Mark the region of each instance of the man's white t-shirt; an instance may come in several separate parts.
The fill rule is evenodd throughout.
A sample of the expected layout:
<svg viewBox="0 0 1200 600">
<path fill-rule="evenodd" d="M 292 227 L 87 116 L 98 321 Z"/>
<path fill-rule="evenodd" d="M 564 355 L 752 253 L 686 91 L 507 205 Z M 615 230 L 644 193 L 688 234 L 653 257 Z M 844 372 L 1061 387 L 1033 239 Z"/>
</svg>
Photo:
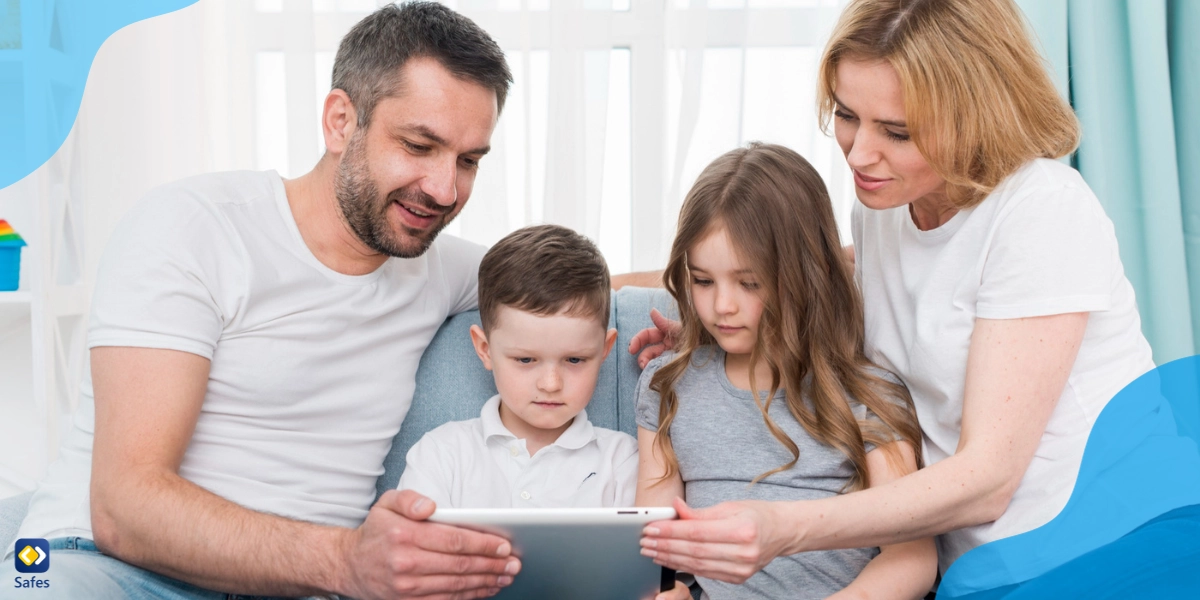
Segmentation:
<svg viewBox="0 0 1200 600">
<path fill-rule="evenodd" d="M 918 230 L 906 206 L 874 211 L 856 203 L 852 219 L 857 277 L 865 304 L 867 357 L 900 376 L 912 394 L 924 438 L 923 451 L 927 466 L 954 455 L 959 441 L 968 350 L 976 318 L 1009 319 L 1081 312 L 1090 313 L 1084 339 L 1070 374 L 1029 467 L 1003 516 L 993 522 L 949 532 L 938 539 L 942 571 L 966 551 L 982 544 L 1028 531 L 1047 523 L 1063 509 L 1073 489 L 1089 432 L 1108 401 L 1134 379 L 1154 368 L 1150 347 L 1142 333 L 1133 288 L 1124 274 L 1113 226 L 1096 198 L 1076 170 L 1055 161 L 1038 158 L 1016 171 L 976 207 L 960 211 L 936 230 Z"/>
<path fill-rule="evenodd" d="M 273 172 L 235 172 L 200 176 L 157 189 L 127 215 L 113 235 L 101 264 L 89 324 L 88 347 L 115 346 L 158 348 L 188 352 L 212 360 L 207 393 L 179 471 L 182 477 L 244 507 L 300 520 L 353 528 L 361 523 L 374 499 L 383 461 L 412 401 L 418 360 L 446 317 L 476 307 L 477 271 L 485 248 L 441 234 L 424 255 L 414 259 L 391 258 L 373 272 L 359 277 L 340 274 L 321 264 L 304 243 L 290 210 L 281 178 Z M 91 376 L 85 374 L 80 404 L 60 456 L 33 497 L 19 537 L 91 536 L 88 492 L 94 420 Z"/>
<path fill-rule="evenodd" d="M 586 411 L 581 411 L 556 441 L 530 456 L 524 439 L 519 439 L 505 427 L 499 416 L 500 396 L 496 394 L 483 405 L 480 418 L 447 423 L 427 433 L 408 451 L 406 468 L 399 481 L 398 488 L 414 490 L 434 500 L 439 507 L 480 508 L 626 507 L 634 504 L 638 467 L 637 442 L 628 434 L 594 426 L 588 421 Z"/>
</svg>

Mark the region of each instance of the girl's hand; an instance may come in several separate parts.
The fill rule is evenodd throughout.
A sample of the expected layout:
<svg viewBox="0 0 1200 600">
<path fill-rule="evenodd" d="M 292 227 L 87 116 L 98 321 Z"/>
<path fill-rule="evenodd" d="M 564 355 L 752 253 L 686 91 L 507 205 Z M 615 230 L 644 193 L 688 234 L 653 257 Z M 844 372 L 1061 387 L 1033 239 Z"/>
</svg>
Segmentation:
<svg viewBox="0 0 1200 600">
<path fill-rule="evenodd" d="M 683 500 L 675 498 L 674 505 L 681 519 L 649 523 L 643 531 L 642 554 L 653 558 L 657 564 L 700 576 L 736 584 L 744 582 L 778 556 L 784 553 L 789 539 L 782 534 L 790 530 L 780 522 L 774 503 L 763 501 L 748 501 L 726 502 L 706 509 L 696 510 L 690 508 Z"/>
<path fill-rule="evenodd" d="M 667 350 L 672 349 L 681 329 L 681 324 L 665 317 L 656 309 L 652 309 L 650 316 L 655 327 L 645 329 L 636 334 L 631 341 L 629 348 L 630 354 L 638 354 L 639 367 L 644 369 L 649 362 Z"/>
<path fill-rule="evenodd" d="M 691 600 L 692 597 L 689 588 L 680 581 L 676 580 L 674 589 L 666 592 L 663 592 L 655 596 L 654 600 Z"/>
</svg>

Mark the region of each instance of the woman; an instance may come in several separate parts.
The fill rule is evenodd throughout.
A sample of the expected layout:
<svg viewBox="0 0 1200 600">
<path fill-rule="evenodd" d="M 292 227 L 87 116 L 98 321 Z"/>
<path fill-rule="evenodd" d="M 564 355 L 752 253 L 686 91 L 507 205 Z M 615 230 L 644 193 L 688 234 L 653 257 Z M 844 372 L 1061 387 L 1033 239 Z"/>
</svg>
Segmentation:
<svg viewBox="0 0 1200 600">
<path fill-rule="evenodd" d="M 855 0 L 845 10 L 824 53 L 819 71 L 819 113 L 826 128 L 830 123 L 854 175 L 858 199 L 852 222 L 856 276 L 864 297 L 867 357 L 898 375 L 910 389 L 924 436 L 926 468 L 886 485 L 817 501 L 725 503 L 699 512 L 680 506 L 685 520 L 652 525 L 642 543 L 647 553 L 666 566 L 732 582 L 742 580 L 777 556 L 815 550 L 887 545 L 938 534 L 941 571 L 973 547 L 1036 529 L 1057 516 L 1071 496 L 1088 436 L 1101 410 L 1118 391 L 1154 366 L 1149 345 L 1142 335 L 1133 290 L 1122 270 L 1112 225 L 1078 172 L 1054 160 L 1075 150 L 1080 130 L 1070 106 L 1059 97 L 1012 0 Z M 1027 581 L 1111 540 L 1096 540 L 1068 554 L 1007 557 L 1004 567 L 953 590 L 958 593 Z M 1200 502 L 1194 487 L 1161 480 L 1152 494 L 1165 502 L 1153 507 L 1123 507 L 1119 536 L 1163 512 Z M 649 330 L 636 337 L 630 351 L 661 338 L 662 331 Z"/>
</svg>

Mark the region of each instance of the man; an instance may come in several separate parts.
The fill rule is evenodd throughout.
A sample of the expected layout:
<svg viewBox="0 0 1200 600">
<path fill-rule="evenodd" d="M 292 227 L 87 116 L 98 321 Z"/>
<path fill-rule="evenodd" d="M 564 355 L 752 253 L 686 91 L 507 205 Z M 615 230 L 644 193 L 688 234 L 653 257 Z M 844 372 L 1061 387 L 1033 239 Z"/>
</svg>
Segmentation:
<svg viewBox="0 0 1200 600">
<path fill-rule="evenodd" d="M 425 522 L 433 503 L 412 492 L 389 492 L 371 506 L 383 458 L 411 402 L 418 359 L 446 316 L 474 307 L 481 247 L 436 235 L 465 205 L 512 79 L 499 46 L 471 21 L 433 2 L 383 7 L 355 26 L 341 43 L 321 119 L 327 152 L 311 172 L 287 182 L 274 173 L 241 172 L 201 176 L 158 189 L 129 214 L 114 236 L 100 269 L 90 326 L 91 369 L 70 440 L 33 499 L 19 536 L 52 538 L 55 597 L 224 597 L 224 592 L 279 596 L 337 593 L 360 598 L 420 596 L 475 598 L 495 594 L 521 567 L 503 538 Z"/>
</svg>

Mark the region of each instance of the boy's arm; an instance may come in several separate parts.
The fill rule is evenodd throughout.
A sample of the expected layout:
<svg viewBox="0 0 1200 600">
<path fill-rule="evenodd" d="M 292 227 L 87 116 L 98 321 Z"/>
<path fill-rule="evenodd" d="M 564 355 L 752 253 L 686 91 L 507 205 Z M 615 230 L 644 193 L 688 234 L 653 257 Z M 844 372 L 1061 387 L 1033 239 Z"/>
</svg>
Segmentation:
<svg viewBox="0 0 1200 600">
<path fill-rule="evenodd" d="M 849 586 L 830 597 L 834 600 L 893 598 L 898 599 L 914 599 L 924 597 L 932 588 L 937 573 L 937 554 L 933 538 L 923 538 L 913 541 L 880 547 L 880 555 L 875 557 Z M 898 470 L 890 463 L 884 448 L 877 448 L 866 454 L 870 488 L 883 485 L 917 470 L 915 454 L 911 445 L 906 442 L 893 442 L 903 459 L 903 470 Z"/>
<path fill-rule="evenodd" d="M 446 508 L 455 508 L 456 504 L 453 499 L 452 484 L 456 471 L 452 453 L 445 450 L 454 446 L 453 440 L 437 440 L 438 429 L 426 433 L 409 451 L 406 456 L 406 467 L 397 485 L 398 490 L 411 490 L 421 494 L 434 501 L 437 507 Z"/>
</svg>

